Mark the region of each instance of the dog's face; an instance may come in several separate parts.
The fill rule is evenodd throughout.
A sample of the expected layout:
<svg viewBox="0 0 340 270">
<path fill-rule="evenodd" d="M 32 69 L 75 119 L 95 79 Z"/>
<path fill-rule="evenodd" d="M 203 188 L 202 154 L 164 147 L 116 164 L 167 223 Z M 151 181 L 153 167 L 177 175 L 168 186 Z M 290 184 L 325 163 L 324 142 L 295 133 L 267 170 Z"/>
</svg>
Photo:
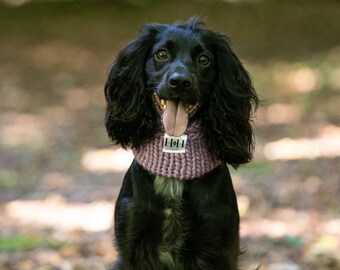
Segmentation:
<svg viewBox="0 0 340 270">
<path fill-rule="evenodd" d="M 160 121 L 169 135 L 178 136 L 185 132 L 190 120 L 200 118 L 202 129 L 207 147 L 215 157 L 236 167 L 243 163 L 249 162 L 252 157 L 253 147 L 252 113 L 258 102 L 257 96 L 252 84 L 251 78 L 231 48 L 228 39 L 222 34 L 203 28 L 199 20 L 194 17 L 183 24 L 170 25 L 154 23 L 144 25 L 139 33 L 138 37 L 127 45 L 118 55 L 110 70 L 105 87 L 105 95 L 107 103 L 105 124 L 110 138 L 116 143 L 124 147 L 139 147 L 154 137 L 155 133 L 160 131 Z"/>
<path fill-rule="evenodd" d="M 185 131 L 188 124 L 188 120 L 196 111 L 202 103 L 204 99 L 208 97 L 213 88 L 213 84 L 216 78 L 215 67 L 215 59 L 212 51 L 207 48 L 202 40 L 199 32 L 181 28 L 170 26 L 159 34 L 156 41 L 153 45 L 146 63 L 145 69 L 148 88 L 153 89 L 155 102 L 158 110 L 162 116 L 163 124 L 167 134 L 174 136 L 181 136 Z"/>
</svg>

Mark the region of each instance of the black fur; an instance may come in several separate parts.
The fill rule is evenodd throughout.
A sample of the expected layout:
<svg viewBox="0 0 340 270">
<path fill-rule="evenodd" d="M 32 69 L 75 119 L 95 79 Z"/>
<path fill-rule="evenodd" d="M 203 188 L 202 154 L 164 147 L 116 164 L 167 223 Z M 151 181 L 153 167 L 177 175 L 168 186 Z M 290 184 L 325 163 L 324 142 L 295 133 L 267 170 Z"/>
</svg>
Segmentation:
<svg viewBox="0 0 340 270">
<path fill-rule="evenodd" d="M 239 254 L 239 218 L 236 197 L 228 170 L 225 165 L 221 165 L 209 173 L 198 179 L 184 181 L 184 189 L 182 201 L 183 209 L 182 221 L 184 238 L 179 254 L 172 254 L 177 257 L 177 264 L 175 268 L 168 268 L 159 260 L 158 249 L 161 244 L 162 235 L 163 211 L 168 202 L 162 197 L 157 195 L 153 189 L 155 177 L 143 169 L 135 160 L 125 176 L 120 194 L 117 200 L 115 215 L 115 231 L 117 247 L 119 251 L 119 258 L 114 269 L 135 270 L 231 270 L 237 269 L 237 258 Z M 177 238 L 176 232 L 171 232 Z"/>
<path fill-rule="evenodd" d="M 110 138 L 116 143 L 125 148 L 135 148 L 149 141 L 161 125 L 160 116 L 153 99 L 154 92 L 162 99 L 182 99 L 188 104 L 200 104 L 199 108 L 190 120 L 201 119 L 206 144 L 213 155 L 223 162 L 236 167 L 251 160 L 254 146 L 252 124 L 252 114 L 257 105 L 258 100 L 249 75 L 231 48 L 226 37 L 216 32 L 202 28 L 201 23 L 197 18 L 191 18 L 187 23 L 174 25 L 148 24 L 142 27 L 137 38 L 129 44 L 120 52 L 112 66 L 105 87 L 105 95 L 107 103 L 105 124 Z M 155 182 L 157 177 L 144 170 L 135 160 L 127 173 L 116 205 L 115 220 L 115 229 L 119 258 L 114 269 L 127 270 L 163 270 L 167 269 L 180 270 L 210 270 L 237 270 L 237 257 L 239 253 L 239 220 L 236 199 L 227 167 L 223 164 L 201 178 L 183 181 L 181 197 L 170 199 L 155 191 Z M 166 237 L 164 211 L 169 208 L 179 210 L 172 214 L 175 221 L 173 236 L 167 238 L 166 253 L 161 252 Z M 171 85 L 170 81 L 174 74 L 180 74 L 182 80 L 179 85 Z M 166 50 L 168 58 L 164 60 L 156 59 L 155 54 L 161 50 Z M 208 65 L 198 62 L 202 55 L 211 60 Z M 170 262 L 165 264 L 166 258 L 160 259 L 161 254 L 171 254 Z M 174 179 L 166 179 L 170 181 L 179 181 Z"/>
</svg>

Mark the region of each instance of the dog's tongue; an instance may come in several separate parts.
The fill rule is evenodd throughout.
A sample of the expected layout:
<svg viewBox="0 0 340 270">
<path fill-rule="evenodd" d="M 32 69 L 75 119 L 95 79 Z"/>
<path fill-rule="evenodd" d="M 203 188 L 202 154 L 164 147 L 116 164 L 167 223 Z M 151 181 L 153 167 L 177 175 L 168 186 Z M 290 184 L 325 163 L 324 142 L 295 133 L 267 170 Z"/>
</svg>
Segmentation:
<svg viewBox="0 0 340 270">
<path fill-rule="evenodd" d="M 170 136 L 180 137 L 186 130 L 188 125 L 188 115 L 186 105 L 181 101 L 167 100 L 166 103 L 166 109 L 163 114 L 162 119 L 165 130 L 165 132 Z"/>
</svg>

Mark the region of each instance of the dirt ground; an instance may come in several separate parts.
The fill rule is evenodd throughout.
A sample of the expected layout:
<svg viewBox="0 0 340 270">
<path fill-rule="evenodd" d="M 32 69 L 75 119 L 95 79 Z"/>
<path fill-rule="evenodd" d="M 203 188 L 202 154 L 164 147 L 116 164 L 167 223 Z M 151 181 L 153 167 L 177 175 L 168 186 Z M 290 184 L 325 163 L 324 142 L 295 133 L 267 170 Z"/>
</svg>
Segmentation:
<svg viewBox="0 0 340 270">
<path fill-rule="evenodd" d="M 225 33 L 231 38 L 233 47 L 252 75 L 256 89 L 262 101 L 257 113 L 256 122 L 257 147 L 254 161 L 236 171 L 231 169 L 241 215 L 241 244 L 245 252 L 240 261 L 242 269 L 254 269 L 260 265 L 263 270 L 340 270 L 340 29 L 339 25 L 340 5 L 337 1 L 223 1 L 105 1 L 21 1 L 8 0 L 0 2 L 0 270 L 104 270 L 115 258 L 116 254 L 112 246 L 112 222 L 114 205 L 124 173 L 131 161 L 132 154 L 112 146 L 106 135 L 103 122 L 105 106 L 103 88 L 109 66 L 115 56 L 125 43 L 134 38 L 141 24 L 155 21 L 165 23 L 186 19 L 195 14 L 207 19 L 208 26 Z"/>
</svg>

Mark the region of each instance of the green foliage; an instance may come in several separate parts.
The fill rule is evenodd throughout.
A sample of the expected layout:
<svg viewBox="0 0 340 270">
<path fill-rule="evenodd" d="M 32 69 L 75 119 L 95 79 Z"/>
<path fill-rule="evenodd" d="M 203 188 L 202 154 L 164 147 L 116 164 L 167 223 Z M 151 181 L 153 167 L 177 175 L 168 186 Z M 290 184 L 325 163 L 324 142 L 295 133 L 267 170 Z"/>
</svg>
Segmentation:
<svg viewBox="0 0 340 270">
<path fill-rule="evenodd" d="M 253 162 L 248 164 L 240 168 L 239 171 L 242 174 L 248 175 L 252 175 L 252 177 L 261 176 L 272 174 L 274 169 L 273 164 L 274 163 L 267 161 L 269 160 L 261 160 L 263 161 Z"/>
<path fill-rule="evenodd" d="M 12 189 L 16 187 L 19 183 L 17 176 L 14 172 L 9 172 L 11 171 L 2 170 L 4 171 L 0 171 L 0 189 Z"/>
<path fill-rule="evenodd" d="M 283 242 L 290 247 L 294 248 L 299 249 L 303 248 L 304 245 L 303 240 L 301 237 L 295 236 L 288 236 L 284 238 L 283 237 Z"/>
<path fill-rule="evenodd" d="M 15 236 L 4 237 L 0 238 L 0 251 L 20 251 L 33 250 L 39 248 L 47 248 L 58 249 L 64 245 L 64 244 L 55 240 L 53 240 L 49 238 L 30 236 L 18 235 L 13 235 Z"/>
</svg>

